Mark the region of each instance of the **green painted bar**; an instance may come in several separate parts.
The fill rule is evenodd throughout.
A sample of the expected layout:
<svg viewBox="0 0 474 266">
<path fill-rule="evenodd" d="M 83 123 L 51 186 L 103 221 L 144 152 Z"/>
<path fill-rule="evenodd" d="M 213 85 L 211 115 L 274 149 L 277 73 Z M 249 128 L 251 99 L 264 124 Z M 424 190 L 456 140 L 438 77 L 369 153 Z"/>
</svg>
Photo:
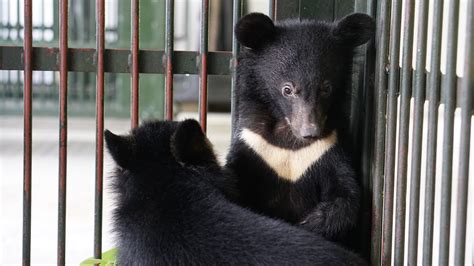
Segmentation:
<svg viewBox="0 0 474 266">
<path fill-rule="evenodd" d="M 85 49 L 71 48 L 68 55 L 69 65 L 69 71 L 82 72 L 95 72 L 94 56 L 95 49 Z M 33 50 L 33 70 L 46 71 L 59 71 L 59 65 L 57 59 L 59 52 L 58 48 L 35 47 Z M 105 49 L 105 72 L 114 73 L 130 73 L 131 71 L 128 59 L 130 52 L 128 49 Z M 139 60 L 140 62 L 139 73 L 153 73 L 164 74 L 165 70 L 162 64 L 164 50 L 140 50 Z M 199 70 L 197 66 L 197 61 L 198 53 L 189 51 L 175 51 L 173 56 L 174 74 L 198 74 Z M 22 57 L 23 48 L 15 46 L 0 46 L 0 69 L 5 70 L 23 70 L 23 62 L 17 59 Z M 208 74 L 213 75 L 230 75 L 230 70 L 229 68 L 232 57 L 232 52 L 209 52 L 208 57 Z"/>
<path fill-rule="evenodd" d="M 362 1 L 356 0 L 358 1 L 352 0 L 335 0 L 334 5 L 334 16 L 333 14 L 334 19 L 339 19 L 351 13 L 356 12 L 366 12 L 362 9 L 358 10 L 354 10 L 354 7 L 357 5 L 362 8 L 362 3 L 363 1 L 365 5 L 370 5 L 369 1 L 366 0 Z"/>
<path fill-rule="evenodd" d="M 335 6 L 336 1 L 326 1 L 328 0 L 323 1 L 305 0 L 300 0 L 300 8 L 299 10 L 300 18 L 307 18 L 328 21 L 333 21 L 335 17 Z M 353 1 L 345 1 L 347 2 L 351 2 L 353 7 Z"/>
<path fill-rule="evenodd" d="M 276 20 L 283 20 L 289 18 L 298 18 L 300 13 L 299 5 L 295 4 L 295 0 L 276 0 Z"/>
</svg>

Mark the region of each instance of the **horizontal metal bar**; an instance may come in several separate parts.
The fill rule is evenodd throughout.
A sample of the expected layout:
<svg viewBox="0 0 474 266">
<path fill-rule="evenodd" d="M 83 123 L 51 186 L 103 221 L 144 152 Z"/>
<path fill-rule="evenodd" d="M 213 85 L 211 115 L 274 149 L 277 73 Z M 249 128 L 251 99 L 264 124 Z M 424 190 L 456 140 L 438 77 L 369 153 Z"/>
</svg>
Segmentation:
<svg viewBox="0 0 474 266">
<path fill-rule="evenodd" d="M 87 48 L 71 48 L 68 52 L 69 71 L 82 72 L 96 72 L 95 54 L 96 50 Z M 105 72 L 114 73 L 131 73 L 131 65 L 129 61 L 130 49 L 106 49 L 104 56 L 104 64 Z M 33 50 L 33 70 L 46 71 L 59 71 L 59 48 L 35 47 Z M 198 61 L 199 52 L 189 51 L 175 51 L 173 54 L 173 68 L 174 74 L 199 74 Z M 162 63 L 162 59 L 164 54 L 164 50 L 139 50 L 139 73 L 147 73 L 164 74 L 165 70 Z M 23 58 L 23 47 L 15 46 L 0 46 L 0 69 L 5 70 L 23 70 L 23 61 L 18 59 Z M 230 61 L 232 58 L 232 52 L 208 52 L 208 75 L 230 75 Z"/>
</svg>

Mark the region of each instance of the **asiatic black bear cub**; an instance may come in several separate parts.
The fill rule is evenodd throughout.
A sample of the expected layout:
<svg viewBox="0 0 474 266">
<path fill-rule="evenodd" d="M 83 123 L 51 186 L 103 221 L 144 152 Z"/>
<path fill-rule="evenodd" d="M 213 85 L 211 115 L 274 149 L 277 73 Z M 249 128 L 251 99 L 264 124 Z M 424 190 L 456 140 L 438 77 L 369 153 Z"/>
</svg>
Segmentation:
<svg viewBox="0 0 474 266">
<path fill-rule="evenodd" d="M 372 18 L 364 14 L 355 13 L 347 16 L 334 23 L 311 21 L 285 21 L 274 24 L 270 18 L 262 14 L 253 13 L 243 17 L 235 27 L 236 38 L 244 47 L 238 60 L 237 72 L 238 118 L 237 132 L 228 155 L 226 167 L 238 175 L 238 189 L 243 199 L 242 204 L 258 212 L 287 221 L 318 233 L 331 240 L 342 240 L 356 224 L 359 210 L 360 189 L 350 162 L 340 143 L 340 137 L 344 132 L 346 108 L 344 104 L 349 90 L 354 49 L 370 40 L 374 32 L 375 25 Z"/>
<path fill-rule="evenodd" d="M 113 179 L 113 187 L 117 195 L 117 205 L 114 211 L 115 224 L 114 228 L 118 239 L 118 265 L 295 265 L 363 265 L 364 261 L 352 253 L 314 234 L 288 224 L 253 213 L 228 201 L 221 191 L 227 178 L 218 164 L 210 144 L 195 120 L 187 120 L 183 122 L 149 122 L 135 129 L 128 136 L 118 136 L 106 130 L 105 137 L 108 149 L 117 165 L 116 173 Z"/>
</svg>

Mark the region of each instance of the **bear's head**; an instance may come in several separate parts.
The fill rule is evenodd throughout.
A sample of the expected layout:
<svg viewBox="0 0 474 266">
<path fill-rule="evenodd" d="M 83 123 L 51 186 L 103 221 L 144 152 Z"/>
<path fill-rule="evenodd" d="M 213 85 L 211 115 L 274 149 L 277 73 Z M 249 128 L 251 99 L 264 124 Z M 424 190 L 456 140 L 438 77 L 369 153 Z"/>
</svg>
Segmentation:
<svg viewBox="0 0 474 266">
<path fill-rule="evenodd" d="M 259 13 L 252 13 L 242 17 L 234 29 L 238 40 L 244 47 L 239 62 L 239 74 L 246 75 L 243 87 L 246 92 L 242 92 L 253 104 L 257 102 L 266 108 L 265 112 L 277 120 L 276 125 L 286 125 L 296 138 L 302 141 L 311 141 L 328 135 L 337 125 L 342 108 L 341 103 L 348 91 L 352 72 L 352 62 L 355 48 L 369 41 L 374 34 L 375 26 L 373 19 L 365 14 L 355 13 L 347 16 L 333 23 L 310 21 L 298 21 L 292 20 L 275 23 L 267 16 Z M 248 104 L 242 101 L 238 104 Z"/>
<path fill-rule="evenodd" d="M 129 135 L 119 136 L 107 130 L 105 132 L 105 139 L 107 147 L 111 155 L 118 167 L 119 175 L 137 177 L 148 180 L 143 184 L 153 184 L 154 180 L 158 182 L 164 181 L 168 178 L 180 178 L 173 173 L 183 172 L 184 168 L 195 168 L 201 166 L 209 167 L 218 166 L 217 160 L 212 148 L 212 146 L 203 132 L 198 122 L 194 120 L 186 120 L 182 122 L 161 121 L 147 122 L 137 128 L 133 129 Z"/>
</svg>

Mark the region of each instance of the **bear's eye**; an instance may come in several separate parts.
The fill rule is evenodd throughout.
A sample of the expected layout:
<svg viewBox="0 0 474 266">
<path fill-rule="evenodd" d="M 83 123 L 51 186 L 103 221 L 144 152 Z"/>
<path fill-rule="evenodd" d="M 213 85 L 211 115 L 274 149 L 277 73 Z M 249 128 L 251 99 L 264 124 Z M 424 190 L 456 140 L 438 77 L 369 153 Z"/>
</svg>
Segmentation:
<svg viewBox="0 0 474 266">
<path fill-rule="evenodd" d="M 328 96 L 331 92 L 332 91 L 332 87 L 329 81 L 325 81 L 322 85 L 320 89 L 320 91 L 321 95 L 326 96 Z"/>
<path fill-rule="evenodd" d="M 285 84 L 282 88 L 282 94 L 287 97 L 292 96 L 294 93 L 294 89 L 292 85 L 290 84 Z"/>
</svg>

